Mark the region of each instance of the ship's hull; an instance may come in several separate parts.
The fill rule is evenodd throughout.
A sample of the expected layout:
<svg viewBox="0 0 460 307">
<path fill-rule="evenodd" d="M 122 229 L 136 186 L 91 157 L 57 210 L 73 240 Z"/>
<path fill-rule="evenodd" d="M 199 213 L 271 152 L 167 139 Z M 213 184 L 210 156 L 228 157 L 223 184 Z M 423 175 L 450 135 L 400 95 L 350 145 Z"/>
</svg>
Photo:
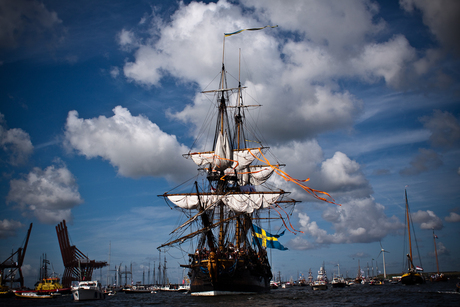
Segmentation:
<svg viewBox="0 0 460 307">
<path fill-rule="evenodd" d="M 413 285 L 426 283 L 423 277 L 418 273 L 408 272 L 410 273 L 403 274 L 401 278 L 401 283 L 405 285 Z"/>
<path fill-rule="evenodd" d="M 206 266 L 202 266 L 200 265 L 192 267 L 190 272 L 191 276 L 190 292 L 192 296 L 215 296 L 226 295 L 243 294 L 266 293 L 270 291 L 270 285 L 271 275 L 268 267 L 264 270 L 250 267 L 242 261 L 236 261 L 230 266 L 221 266 L 215 271 L 217 274 L 211 277 Z"/>
<path fill-rule="evenodd" d="M 332 282 L 331 284 L 333 288 L 342 288 L 346 287 L 346 283 L 344 282 Z"/>
<path fill-rule="evenodd" d="M 105 299 L 105 297 L 104 293 L 98 290 L 94 289 L 83 289 L 79 288 L 81 289 L 76 289 L 72 290 L 72 294 L 75 301 L 95 300 Z"/>
<path fill-rule="evenodd" d="M 315 282 L 311 285 L 313 291 L 314 290 L 327 290 L 328 288 L 327 283 L 325 282 Z"/>
</svg>

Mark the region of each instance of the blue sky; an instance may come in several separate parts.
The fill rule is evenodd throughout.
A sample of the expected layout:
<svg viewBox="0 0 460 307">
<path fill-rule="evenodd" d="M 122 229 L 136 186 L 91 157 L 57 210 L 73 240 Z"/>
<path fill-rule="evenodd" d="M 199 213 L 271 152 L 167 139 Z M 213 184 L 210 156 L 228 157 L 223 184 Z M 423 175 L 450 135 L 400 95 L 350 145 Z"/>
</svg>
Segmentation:
<svg viewBox="0 0 460 307">
<path fill-rule="evenodd" d="M 460 186 L 459 23 L 460 4 L 456 1 L 278 1 L 175 2 L 171 1 L 0 1 L 0 170 L 0 260 L 21 246 L 30 223 L 34 223 L 23 269 L 28 287 L 36 282 L 40 255 L 46 253 L 57 273 L 64 273 L 55 226 L 66 218 L 72 243 L 94 260 L 108 260 L 111 245 L 111 266 L 133 264 L 135 282 L 142 280 L 142 272 L 159 259 L 156 247 L 167 241 L 180 216 L 157 197 L 194 175 L 194 163 L 181 157 L 190 148 L 211 103 L 201 93 L 220 71 L 223 32 L 275 24 L 278 28 L 239 34 L 226 39 L 226 66 L 231 76 L 237 76 L 238 47 L 242 49 L 245 71 L 242 80 L 252 98 L 264 106 L 257 110 L 258 127 L 271 150 L 293 178 L 310 178 L 309 186 L 329 192 L 342 207 L 318 202 L 278 177 L 272 181 L 300 201 L 290 220 L 303 234 L 288 233 L 279 240 L 290 250 L 272 252 L 272 268 L 286 277 L 317 270 L 324 261 L 330 274 L 338 261 L 342 272 L 355 276 L 359 258 L 362 268 L 378 259 L 381 271 L 380 241 L 387 252 L 387 272 L 399 273 L 403 270 L 404 222 L 404 191 L 406 185 L 423 266 L 429 271 L 435 270 L 432 229 L 436 230 L 441 271 L 459 270 Z M 179 263 L 187 262 L 179 249 L 166 251 L 171 281 L 182 275 Z M 104 269 L 96 278 L 107 276 Z"/>
</svg>

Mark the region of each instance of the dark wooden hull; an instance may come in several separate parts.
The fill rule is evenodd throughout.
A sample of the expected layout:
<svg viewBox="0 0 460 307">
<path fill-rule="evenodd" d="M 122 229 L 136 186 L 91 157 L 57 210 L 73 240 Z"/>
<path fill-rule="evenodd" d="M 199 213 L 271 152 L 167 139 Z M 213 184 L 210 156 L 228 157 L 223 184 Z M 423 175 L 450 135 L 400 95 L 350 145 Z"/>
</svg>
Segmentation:
<svg viewBox="0 0 460 307">
<path fill-rule="evenodd" d="M 211 276 L 206 265 L 200 265 L 192 266 L 190 273 L 191 277 L 190 292 L 192 296 L 214 296 L 239 294 L 262 293 L 266 293 L 270 291 L 270 281 L 272 276 L 268 265 L 258 264 L 254 265 L 246 261 L 240 260 L 236 261 L 219 264 L 215 271 L 215 276 Z"/>
</svg>

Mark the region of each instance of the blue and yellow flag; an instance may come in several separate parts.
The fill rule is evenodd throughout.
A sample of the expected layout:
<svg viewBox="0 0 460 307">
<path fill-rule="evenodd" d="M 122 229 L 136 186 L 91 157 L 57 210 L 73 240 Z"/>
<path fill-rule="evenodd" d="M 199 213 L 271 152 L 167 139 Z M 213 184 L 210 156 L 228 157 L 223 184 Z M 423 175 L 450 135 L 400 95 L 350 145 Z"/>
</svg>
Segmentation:
<svg viewBox="0 0 460 307">
<path fill-rule="evenodd" d="M 284 235 L 284 230 L 281 234 L 277 235 L 273 235 L 267 232 L 263 229 L 255 225 L 253 225 L 253 229 L 254 231 L 253 236 L 254 244 L 258 245 L 256 240 L 258 240 L 259 244 L 264 247 L 267 248 L 273 248 L 281 250 L 287 250 L 289 249 L 285 247 L 279 243 L 278 238 L 283 235 Z"/>
<path fill-rule="evenodd" d="M 274 28 L 278 27 L 278 25 L 274 26 L 266 25 L 268 26 L 257 28 L 253 28 L 243 29 L 230 33 L 224 33 L 225 37 L 226 37 L 240 33 L 244 31 L 252 31 L 261 30 L 267 28 L 267 27 Z"/>
</svg>

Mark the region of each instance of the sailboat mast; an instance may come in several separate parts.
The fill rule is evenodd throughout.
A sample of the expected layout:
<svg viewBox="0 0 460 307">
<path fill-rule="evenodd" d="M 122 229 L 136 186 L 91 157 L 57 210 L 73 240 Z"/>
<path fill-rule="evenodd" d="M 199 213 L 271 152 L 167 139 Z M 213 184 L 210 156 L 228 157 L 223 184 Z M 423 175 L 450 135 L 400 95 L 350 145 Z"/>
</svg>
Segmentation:
<svg viewBox="0 0 460 307">
<path fill-rule="evenodd" d="M 240 149 L 240 128 L 241 120 L 240 107 L 241 87 L 240 75 L 241 59 L 241 49 L 239 49 L 239 57 L 238 78 L 238 102 L 237 100 L 238 113 L 235 118 L 237 131 L 237 149 Z M 239 248 L 240 244 L 240 221 L 238 217 L 236 220 L 236 227 L 235 231 L 236 243 L 237 248 Z"/>
<path fill-rule="evenodd" d="M 436 237 L 434 233 L 434 228 L 433 230 L 433 236 L 435 251 L 436 261 L 437 269 L 437 273 L 439 276 L 439 266 L 438 259 L 437 250 L 436 241 Z"/>
<path fill-rule="evenodd" d="M 219 108 L 220 116 L 220 135 L 223 136 L 224 134 L 224 115 L 226 111 L 226 105 L 224 92 L 225 86 L 225 66 L 224 62 L 225 58 L 224 56 L 225 52 L 225 36 L 224 34 L 223 45 L 222 63 L 221 82 L 221 99 Z M 223 251 L 224 247 L 224 223 L 221 222 L 224 220 L 224 205 L 221 200 L 219 203 L 219 223 L 220 221 L 219 230 L 219 250 Z M 224 192 L 223 182 L 219 182 L 217 188 L 217 192 Z"/>
<path fill-rule="evenodd" d="M 407 195 L 407 190 L 405 190 L 406 209 L 406 215 L 408 231 L 409 247 L 410 265 L 411 269 L 414 269 L 413 262 L 411 245 L 411 241 L 410 226 L 410 222 L 409 211 Z"/>
</svg>

